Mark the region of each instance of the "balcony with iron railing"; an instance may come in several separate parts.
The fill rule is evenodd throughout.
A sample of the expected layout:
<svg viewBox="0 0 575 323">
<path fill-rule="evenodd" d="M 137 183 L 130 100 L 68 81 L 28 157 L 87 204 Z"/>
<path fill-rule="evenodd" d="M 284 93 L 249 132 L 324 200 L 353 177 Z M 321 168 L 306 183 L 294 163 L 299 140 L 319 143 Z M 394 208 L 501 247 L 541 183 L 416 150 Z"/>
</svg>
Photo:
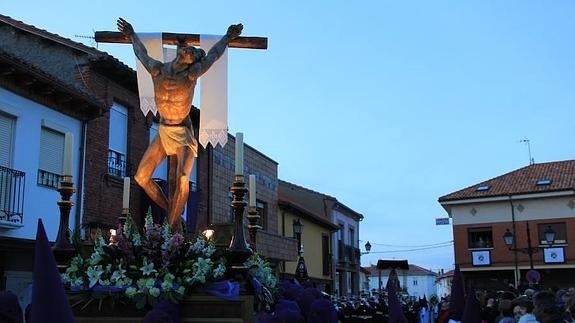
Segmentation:
<svg viewBox="0 0 575 323">
<path fill-rule="evenodd" d="M 50 172 L 42 169 L 38 169 L 37 174 L 37 184 L 41 186 L 57 190 L 62 177 L 62 175 Z"/>
<path fill-rule="evenodd" d="M 0 166 L 0 227 L 5 228 L 15 228 L 23 226 L 23 212 L 25 185 L 25 172 L 20 171 L 5 167 Z"/>
<path fill-rule="evenodd" d="M 359 249 L 354 247 L 355 246 L 347 245 L 345 247 L 346 258 L 347 258 L 349 263 L 352 264 L 358 264 L 359 262 L 359 258 L 360 254 Z"/>
<path fill-rule="evenodd" d="M 108 174 L 118 177 L 125 177 L 130 175 L 130 168 L 126 161 L 126 155 L 124 154 L 110 149 L 108 152 L 108 158 L 107 162 L 108 168 Z"/>
</svg>

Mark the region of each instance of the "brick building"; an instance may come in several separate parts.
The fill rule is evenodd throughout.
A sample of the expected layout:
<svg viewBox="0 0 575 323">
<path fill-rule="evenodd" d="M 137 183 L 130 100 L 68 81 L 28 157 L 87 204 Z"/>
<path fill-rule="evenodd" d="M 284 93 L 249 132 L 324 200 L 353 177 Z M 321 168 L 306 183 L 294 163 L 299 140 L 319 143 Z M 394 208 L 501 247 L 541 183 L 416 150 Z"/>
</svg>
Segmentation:
<svg viewBox="0 0 575 323">
<path fill-rule="evenodd" d="M 55 240 L 59 222 L 58 193 L 57 189 L 63 172 L 65 139 L 68 133 L 74 137 L 72 167 L 75 192 L 71 199 L 74 204 L 70 214 L 70 229 L 81 231 L 88 240 L 94 228 L 116 227 L 122 208 L 123 177 L 132 176 L 155 130 L 154 116 L 144 117 L 140 111 L 135 71 L 108 54 L 5 16 L 0 17 L 0 143 L 0 289 L 9 289 L 20 295 L 32 278 L 33 250 L 37 219 L 42 218 L 50 241 Z M 230 188 L 233 178 L 234 137 L 230 136 L 228 144 L 224 147 L 201 149 L 190 182 L 192 189 L 186 210 L 189 229 L 200 230 L 208 224 L 225 224 L 230 222 Z M 258 189 L 257 197 L 264 228 L 258 235 L 258 251 L 277 262 L 296 258 L 296 240 L 282 238 L 277 231 L 277 163 L 246 144 L 245 174 L 256 174 Z M 132 180 L 129 210 L 135 220 L 140 222 L 151 202 L 143 192 Z M 191 118 L 196 130 L 199 119 L 199 110 L 192 109 Z M 166 177 L 160 173 L 157 180 L 161 183 Z"/>
<path fill-rule="evenodd" d="M 59 223 L 59 209 L 56 203 L 61 197 L 57 191 L 63 170 L 66 138 L 73 138 L 71 168 L 75 191 L 71 199 L 74 204 L 70 213 L 69 229 L 89 233 L 89 227 L 115 227 L 122 209 L 122 177 L 129 176 L 147 146 L 148 131 L 149 121 L 139 112 L 135 72 L 108 54 L 5 16 L 0 16 L 0 40 L 3 44 L 0 53 L 0 120 L 1 154 L 0 170 L 0 288 L 12 289 L 18 294 L 31 280 L 33 248 L 37 219 L 42 218 L 50 241 L 55 239 Z M 133 186 L 131 213 L 142 214 L 139 206 L 140 190 Z"/>
<path fill-rule="evenodd" d="M 235 137 L 228 134 L 228 143 L 223 147 L 218 146 L 214 148 L 210 145 L 205 149 L 200 150 L 197 163 L 199 198 L 197 229 L 201 229 L 213 224 L 225 237 L 225 242 L 229 241 L 233 216 L 231 205 L 232 197 L 230 190 L 234 179 L 235 159 Z M 278 230 L 278 221 L 277 217 L 278 209 L 278 163 L 247 144 L 244 144 L 244 179 L 247 185 L 249 174 L 254 174 L 256 178 L 256 203 L 262 229 L 257 232 L 256 245 L 257 252 L 267 257 L 277 267 L 281 261 L 295 260 L 297 256 L 297 242 L 292 238 L 284 238 Z M 248 236 L 246 231 L 246 240 Z"/>
<path fill-rule="evenodd" d="M 460 265 L 461 271 L 467 284 L 473 284 L 474 288 L 497 289 L 505 288 L 509 284 L 518 286 L 528 284 L 527 278 L 530 277 L 547 287 L 572 287 L 575 270 L 575 247 L 572 240 L 575 229 L 575 160 L 533 164 L 440 197 L 439 202 L 453 220 L 455 262 Z M 504 235 L 514 235 L 513 243 L 509 248 L 504 241 Z M 554 241 L 550 243 L 545 235 L 550 232 L 555 232 Z M 530 272 L 532 265 L 536 272 Z"/>
</svg>

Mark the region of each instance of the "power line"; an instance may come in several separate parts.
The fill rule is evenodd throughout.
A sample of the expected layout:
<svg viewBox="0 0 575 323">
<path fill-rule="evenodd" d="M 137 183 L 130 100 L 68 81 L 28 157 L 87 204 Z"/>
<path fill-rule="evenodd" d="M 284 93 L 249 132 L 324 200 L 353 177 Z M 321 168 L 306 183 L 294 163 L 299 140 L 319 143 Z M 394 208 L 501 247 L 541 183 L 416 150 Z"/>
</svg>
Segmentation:
<svg viewBox="0 0 575 323">
<path fill-rule="evenodd" d="M 426 247 L 410 249 L 397 250 L 383 251 L 370 251 L 369 254 L 374 254 L 391 253 L 410 252 L 423 250 L 434 249 L 438 248 L 449 247 L 453 246 L 453 242 L 449 244 L 442 245 L 436 246 Z"/>
<path fill-rule="evenodd" d="M 429 247 L 441 245 L 451 243 L 453 243 L 453 239 L 449 241 L 436 243 L 421 245 L 395 245 L 385 244 L 370 242 L 371 245 L 375 245 L 388 247 L 401 248 L 416 248 Z"/>
</svg>

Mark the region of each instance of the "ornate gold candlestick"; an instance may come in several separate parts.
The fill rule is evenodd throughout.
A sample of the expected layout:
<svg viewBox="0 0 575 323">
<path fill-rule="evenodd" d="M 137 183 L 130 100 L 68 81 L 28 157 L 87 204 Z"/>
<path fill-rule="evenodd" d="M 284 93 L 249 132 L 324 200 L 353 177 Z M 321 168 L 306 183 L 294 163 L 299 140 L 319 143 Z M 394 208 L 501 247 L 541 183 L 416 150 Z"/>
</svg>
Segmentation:
<svg viewBox="0 0 575 323">
<path fill-rule="evenodd" d="M 259 213 L 258 215 L 257 207 L 253 206 L 250 206 L 248 210 L 248 214 L 247 218 L 249 222 L 248 227 L 249 234 L 250 238 L 250 243 L 253 251 L 256 252 L 257 249 L 256 244 L 256 239 L 257 231 L 262 228 L 258 223 L 260 218 Z"/>
<path fill-rule="evenodd" d="M 125 225 L 127 217 L 130 215 L 129 210 L 129 208 L 123 208 L 120 217 L 118 218 L 119 222 L 120 228 L 123 229 Z"/>
<path fill-rule="evenodd" d="M 70 211 L 73 205 L 71 197 L 75 192 L 72 180 L 72 176 L 64 175 L 60 183 L 58 190 L 61 196 L 61 200 L 57 202 L 60 210 L 60 218 L 59 227 L 56 240 L 53 248 L 54 256 L 59 268 L 62 269 L 75 252 L 75 250 L 70 240 L 69 229 L 69 221 Z"/>
<path fill-rule="evenodd" d="M 230 244 L 227 250 L 228 252 L 228 259 L 232 266 L 242 266 L 245 261 L 253 252 L 246 243 L 244 230 L 243 219 L 244 210 L 247 204 L 244 199 L 247 189 L 244 180 L 244 176 L 236 174 L 234 178 L 234 182 L 230 190 L 233 195 L 233 199 L 231 204 L 234 211 L 234 224 L 233 233 Z"/>
</svg>

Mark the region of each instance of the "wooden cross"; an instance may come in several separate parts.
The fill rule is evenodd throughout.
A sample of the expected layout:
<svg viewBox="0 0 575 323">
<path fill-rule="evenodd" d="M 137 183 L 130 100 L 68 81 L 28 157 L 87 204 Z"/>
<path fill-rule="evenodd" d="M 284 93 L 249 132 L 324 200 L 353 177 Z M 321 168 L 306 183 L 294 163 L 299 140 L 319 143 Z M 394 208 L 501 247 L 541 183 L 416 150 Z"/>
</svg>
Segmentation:
<svg viewBox="0 0 575 323">
<path fill-rule="evenodd" d="M 163 44 L 176 45 L 184 44 L 188 46 L 196 46 L 200 45 L 200 34 L 192 34 L 172 33 L 164 32 L 162 35 Z M 228 47 L 252 49 L 267 49 L 267 37 L 250 37 L 240 36 L 229 42 Z M 95 41 L 103 43 L 120 43 L 131 44 L 130 40 L 120 32 L 106 31 L 95 31 Z"/>
</svg>

